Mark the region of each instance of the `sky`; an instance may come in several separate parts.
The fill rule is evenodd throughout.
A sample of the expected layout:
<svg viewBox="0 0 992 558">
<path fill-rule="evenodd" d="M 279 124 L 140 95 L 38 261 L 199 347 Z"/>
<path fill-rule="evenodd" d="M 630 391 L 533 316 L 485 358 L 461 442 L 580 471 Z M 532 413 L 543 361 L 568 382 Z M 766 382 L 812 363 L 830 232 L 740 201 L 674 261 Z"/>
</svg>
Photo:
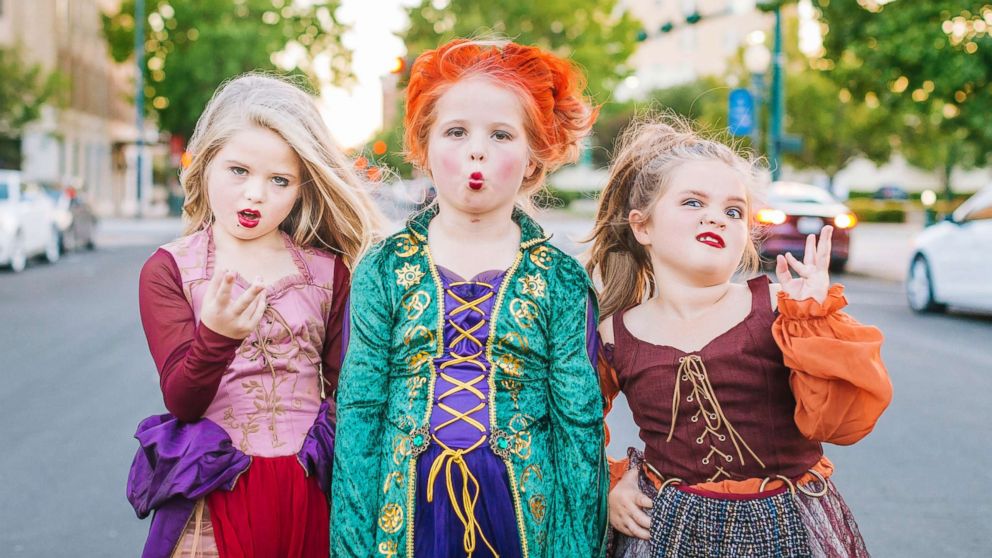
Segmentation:
<svg viewBox="0 0 992 558">
<path fill-rule="evenodd" d="M 322 111 L 335 139 L 344 147 L 353 147 L 361 144 L 381 127 L 382 111 L 382 96 L 380 78 L 389 73 L 397 58 L 406 54 L 402 40 L 395 33 L 401 31 L 407 23 L 404 7 L 420 3 L 416 0 L 344 0 L 336 15 L 341 22 L 351 25 L 351 29 L 343 38 L 345 45 L 353 51 L 353 70 L 358 83 L 349 90 L 327 86 L 322 90 Z"/>
</svg>

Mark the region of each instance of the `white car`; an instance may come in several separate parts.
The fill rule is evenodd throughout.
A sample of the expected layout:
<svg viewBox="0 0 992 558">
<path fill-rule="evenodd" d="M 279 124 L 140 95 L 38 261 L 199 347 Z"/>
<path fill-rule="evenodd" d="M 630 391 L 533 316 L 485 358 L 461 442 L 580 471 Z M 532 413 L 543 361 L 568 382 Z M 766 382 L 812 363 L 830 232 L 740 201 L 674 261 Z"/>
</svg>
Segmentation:
<svg viewBox="0 0 992 558">
<path fill-rule="evenodd" d="M 20 272 L 25 268 L 28 259 L 42 254 L 48 262 L 55 263 L 60 257 L 59 233 L 55 221 L 55 210 L 53 202 L 37 188 L 22 188 L 19 171 L 0 170 L 0 266 L 7 266 L 15 272 Z"/>
<path fill-rule="evenodd" d="M 952 214 L 951 218 L 925 229 L 917 238 L 906 284 L 906 292 L 910 307 L 916 312 L 940 312 L 951 306 L 992 313 L 992 184 L 971 197 Z"/>
</svg>

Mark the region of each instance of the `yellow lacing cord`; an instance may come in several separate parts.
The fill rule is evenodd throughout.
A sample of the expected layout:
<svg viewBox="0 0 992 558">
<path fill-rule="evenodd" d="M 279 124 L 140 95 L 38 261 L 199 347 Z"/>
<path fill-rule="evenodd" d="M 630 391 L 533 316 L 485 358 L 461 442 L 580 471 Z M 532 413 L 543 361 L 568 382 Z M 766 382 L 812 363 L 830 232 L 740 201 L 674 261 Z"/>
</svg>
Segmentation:
<svg viewBox="0 0 992 558">
<path fill-rule="evenodd" d="M 683 380 L 688 380 L 692 385 L 692 393 L 686 400 L 696 399 L 708 431 L 715 433 L 722 438 L 719 432 L 721 428 L 725 428 L 737 452 L 738 457 L 743 465 L 744 461 L 741 446 L 764 468 L 764 464 L 743 439 L 729 421 L 724 414 L 708 377 L 708 373 L 702 359 L 697 355 L 689 355 L 682 358 L 676 375 L 671 424 L 670 430 L 666 441 L 671 441 L 675 429 L 677 415 L 681 397 L 680 385 Z"/>
<path fill-rule="evenodd" d="M 450 419 L 434 428 L 433 438 L 443 450 L 432 463 L 428 480 L 428 502 L 433 502 L 435 482 L 443 467 L 448 492 L 454 512 L 464 526 L 463 546 L 467 556 L 471 558 L 477 546 L 477 535 L 497 558 L 498 554 L 485 536 L 476 519 L 475 508 L 480 492 L 480 484 L 464 460 L 464 455 L 480 447 L 487 440 L 486 427 L 470 415 L 486 408 L 486 397 L 475 385 L 487 378 L 483 373 L 464 382 L 441 371 L 440 377 L 454 385 L 437 397 L 437 406 L 452 415 Z M 448 346 L 451 359 L 440 366 L 440 370 L 463 363 L 468 363 L 479 367 L 483 372 L 487 370 L 484 363 L 477 359 L 483 354 L 484 343 L 473 335 L 486 324 L 485 313 L 477 306 L 494 296 L 491 285 L 479 282 L 458 282 L 450 285 L 446 293 L 461 304 L 449 313 L 448 325 L 460 333 Z M 454 450 L 448 447 L 435 436 L 438 431 L 458 422 L 465 422 L 483 434 L 470 448 Z M 444 404 L 441 400 L 462 391 L 472 393 L 481 401 L 470 410 L 463 412 Z M 488 287 L 491 291 L 471 301 L 459 297 L 450 287 L 467 284 L 476 284 Z M 468 311 L 478 312 L 484 319 L 465 330 L 449 318 Z M 455 345 L 464 339 L 479 347 L 480 351 L 469 355 L 462 355 L 454 351 Z M 452 475 L 452 467 L 457 467 L 463 478 L 460 502 L 455 490 Z"/>
<path fill-rule="evenodd" d="M 480 492 L 479 482 L 469 469 L 464 459 L 464 455 L 479 447 L 487 437 L 483 436 L 469 448 L 454 450 L 450 449 L 435 436 L 434 439 L 443 449 L 432 464 L 428 479 L 428 489 L 427 501 L 432 503 L 434 492 L 434 483 L 443 466 L 445 470 L 445 479 L 449 496 L 453 509 L 464 527 L 463 546 L 468 558 L 471 558 L 476 548 L 476 530 L 478 535 L 496 558 L 499 556 L 484 534 L 476 519 L 475 508 Z M 463 479 L 461 494 L 461 506 L 458 500 L 452 479 L 452 465 L 458 467 Z"/>
</svg>

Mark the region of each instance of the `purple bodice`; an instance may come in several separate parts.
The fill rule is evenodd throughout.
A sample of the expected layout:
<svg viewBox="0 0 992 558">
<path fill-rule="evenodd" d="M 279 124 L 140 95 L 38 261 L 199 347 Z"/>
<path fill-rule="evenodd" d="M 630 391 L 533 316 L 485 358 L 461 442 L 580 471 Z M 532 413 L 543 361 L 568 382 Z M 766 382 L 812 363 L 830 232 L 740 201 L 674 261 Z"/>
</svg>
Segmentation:
<svg viewBox="0 0 992 558">
<path fill-rule="evenodd" d="M 489 379 L 492 367 L 486 356 L 486 346 L 490 333 L 490 320 L 497 293 L 505 272 L 500 270 L 486 271 L 467 281 L 460 278 L 453 272 L 438 265 L 444 292 L 444 355 L 434 361 L 437 374 L 430 424 L 432 435 L 450 449 L 468 449 L 483 444 L 489 435 Z"/>
</svg>

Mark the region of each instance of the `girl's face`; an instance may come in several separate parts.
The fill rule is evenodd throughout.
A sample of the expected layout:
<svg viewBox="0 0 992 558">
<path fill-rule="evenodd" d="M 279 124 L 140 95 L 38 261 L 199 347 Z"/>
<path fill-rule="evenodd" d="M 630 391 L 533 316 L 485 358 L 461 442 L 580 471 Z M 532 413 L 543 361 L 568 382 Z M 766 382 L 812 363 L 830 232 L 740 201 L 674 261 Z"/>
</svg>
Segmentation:
<svg viewBox="0 0 992 558">
<path fill-rule="evenodd" d="M 670 183 L 647 214 L 634 209 L 630 213 L 631 227 L 638 241 L 648 250 L 657 272 L 664 273 L 670 271 L 689 276 L 706 285 L 730 280 L 740 263 L 746 244 L 750 241 L 747 193 L 747 185 L 742 175 L 724 163 L 713 161 L 693 161 L 678 166 L 671 175 Z"/>
<path fill-rule="evenodd" d="M 250 126 L 235 133 L 217 153 L 207 167 L 206 180 L 210 208 L 215 218 L 214 233 L 226 235 L 241 240 L 254 240 L 278 234 L 278 228 L 295 206 L 300 193 L 301 163 L 296 153 L 283 138 L 271 130 L 255 126 Z"/>
<path fill-rule="evenodd" d="M 439 204 L 467 214 L 479 215 L 512 207 L 524 178 L 534 171 L 535 165 L 530 159 L 530 151 L 525 129 L 524 113 L 519 100 L 514 93 L 485 79 L 469 79 L 452 85 L 439 99 L 436 106 L 436 119 L 430 133 L 428 147 L 428 166 L 436 187 Z"/>
</svg>

